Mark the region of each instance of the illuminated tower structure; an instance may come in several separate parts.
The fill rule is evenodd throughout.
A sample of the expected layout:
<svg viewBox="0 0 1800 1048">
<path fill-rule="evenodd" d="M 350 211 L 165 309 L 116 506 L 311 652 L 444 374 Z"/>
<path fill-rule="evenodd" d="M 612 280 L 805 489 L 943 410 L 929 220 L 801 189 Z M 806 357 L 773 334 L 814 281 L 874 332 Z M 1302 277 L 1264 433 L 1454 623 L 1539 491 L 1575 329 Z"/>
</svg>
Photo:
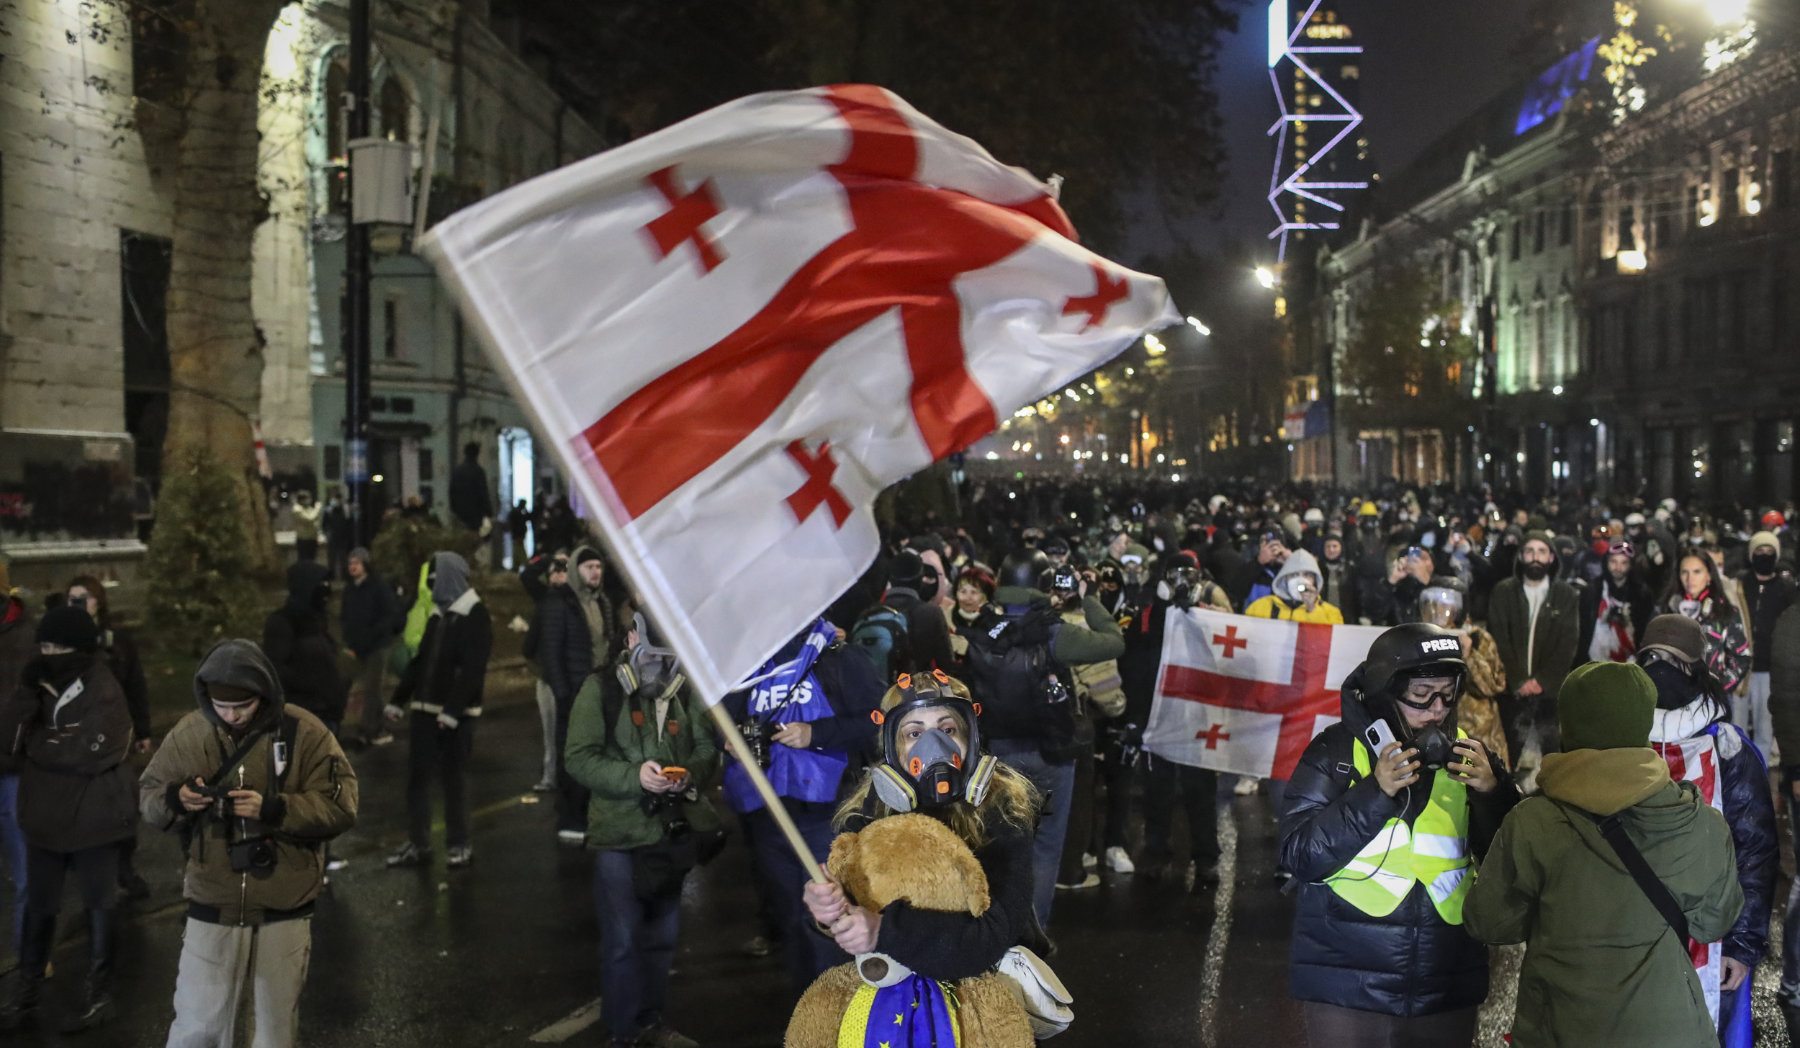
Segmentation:
<svg viewBox="0 0 1800 1048">
<path fill-rule="evenodd" d="M 1371 178 L 1368 142 L 1359 129 L 1364 119 L 1358 108 L 1361 46 L 1354 43 L 1353 28 L 1339 17 L 1336 0 L 1298 0 L 1307 5 L 1297 17 L 1291 17 L 1291 0 L 1272 0 L 1268 9 L 1268 61 L 1270 77 L 1282 114 L 1267 134 L 1278 139 L 1268 199 L 1278 221 L 1269 238 L 1278 240 L 1278 258 L 1284 260 L 1289 235 L 1303 240 L 1308 230 L 1335 230 L 1341 227 L 1346 206 L 1337 198 L 1345 191 L 1367 188 Z"/>
</svg>

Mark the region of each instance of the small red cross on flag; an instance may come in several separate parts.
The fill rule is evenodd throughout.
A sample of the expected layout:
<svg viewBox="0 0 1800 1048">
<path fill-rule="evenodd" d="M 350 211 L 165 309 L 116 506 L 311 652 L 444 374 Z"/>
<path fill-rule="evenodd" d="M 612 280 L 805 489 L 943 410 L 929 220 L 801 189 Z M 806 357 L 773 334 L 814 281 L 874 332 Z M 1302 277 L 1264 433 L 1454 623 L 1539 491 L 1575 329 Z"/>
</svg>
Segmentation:
<svg viewBox="0 0 1800 1048">
<path fill-rule="evenodd" d="M 1045 184 L 935 123 L 880 87 L 845 85 L 745 98 L 494 196 L 441 222 L 422 245 L 598 518 L 595 522 L 704 697 L 715 702 L 839 596 L 872 561 L 880 542 L 870 507 L 881 489 L 990 434 L 1006 416 L 1101 365 L 1144 334 L 1179 320 L 1159 279 L 1125 269 L 1083 248 Z"/>
<path fill-rule="evenodd" d="M 1144 741 L 1147 750 L 1172 761 L 1241 774 L 1285 779 L 1316 732 L 1339 718 L 1341 681 L 1361 662 L 1380 628 L 1307 624 L 1223 614 L 1197 609 L 1184 613 L 1171 612 L 1166 620 L 1162 667 Z"/>
</svg>

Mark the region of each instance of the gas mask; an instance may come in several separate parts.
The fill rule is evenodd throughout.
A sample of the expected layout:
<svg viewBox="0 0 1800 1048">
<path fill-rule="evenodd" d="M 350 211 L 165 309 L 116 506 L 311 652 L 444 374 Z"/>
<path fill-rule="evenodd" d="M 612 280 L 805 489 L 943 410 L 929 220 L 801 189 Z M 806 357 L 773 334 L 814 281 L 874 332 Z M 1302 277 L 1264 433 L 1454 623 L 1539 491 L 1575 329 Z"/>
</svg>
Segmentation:
<svg viewBox="0 0 1800 1048">
<path fill-rule="evenodd" d="M 872 783 L 877 797 L 893 811 L 906 812 L 962 801 L 977 807 L 985 796 L 996 767 L 995 757 L 980 753 L 977 706 L 953 693 L 947 675 L 935 670 L 928 676 L 902 675 L 895 685 L 902 697 L 899 705 L 872 715 L 881 726 L 883 761 L 872 769 Z M 944 709 L 964 727 L 968 748 L 943 729 L 931 726 L 913 739 L 903 758 L 899 731 L 910 714 L 926 708 Z"/>
<path fill-rule="evenodd" d="M 1437 699 L 1435 693 L 1422 707 L 1407 698 L 1405 689 L 1413 678 L 1404 678 L 1395 682 L 1398 688 L 1391 696 L 1394 700 L 1393 721 L 1403 745 L 1418 749 L 1418 759 L 1425 768 L 1438 770 L 1456 758 L 1453 749 L 1456 739 L 1456 704 L 1461 694 L 1463 679 L 1461 674 L 1451 674 L 1448 689 L 1448 714 L 1442 721 L 1415 729 L 1408 724 L 1401 707 L 1409 706 L 1416 710 L 1429 709 Z"/>
<path fill-rule="evenodd" d="M 649 698 L 657 698 L 676 690 L 684 681 L 675 652 L 661 645 L 660 637 L 641 612 L 633 615 L 633 629 L 637 635 L 638 640 L 621 661 L 616 671 L 619 682 L 628 695 L 639 695 Z"/>
<path fill-rule="evenodd" d="M 1166 599 L 1177 608 L 1186 609 L 1194 607 L 1198 600 L 1201 578 L 1200 572 L 1192 567 L 1176 567 L 1167 572 L 1163 587 L 1166 591 Z"/>
<path fill-rule="evenodd" d="M 1429 586 L 1420 593 L 1419 606 L 1421 621 L 1447 629 L 1455 629 L 1462 625 L 1464 604 L 1462 592 L 1443 586 Z"/>
</svg>

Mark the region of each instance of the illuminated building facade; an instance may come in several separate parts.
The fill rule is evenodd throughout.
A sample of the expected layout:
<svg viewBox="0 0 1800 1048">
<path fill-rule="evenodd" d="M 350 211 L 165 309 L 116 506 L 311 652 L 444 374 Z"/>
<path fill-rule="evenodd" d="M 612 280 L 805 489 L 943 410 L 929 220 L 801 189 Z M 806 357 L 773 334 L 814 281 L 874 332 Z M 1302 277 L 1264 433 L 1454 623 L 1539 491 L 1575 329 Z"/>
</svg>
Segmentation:
<svg viewBox="0 0 1800 1048">
<path fill-rule="evenodd" d="M 1340 17 L 1337 0 L 1272 0 L 1268 13 L 1270 79 L 1282 113 L 1269 133 L 1277 139 L 1275 167 L 1271 179 L 1269 201 L 1278 221 L 1270 238 L 1278 240 L 1278 257 L 1285 259 L 1289 238 L 1303 243 L 1308 231 L 1343 229 L 1347 208 L 1343 198 L 1351 191 L 1366 188 L 1373 176 L 1359 105 L 1362 49 L 1351 26 Z"/>
</svg>

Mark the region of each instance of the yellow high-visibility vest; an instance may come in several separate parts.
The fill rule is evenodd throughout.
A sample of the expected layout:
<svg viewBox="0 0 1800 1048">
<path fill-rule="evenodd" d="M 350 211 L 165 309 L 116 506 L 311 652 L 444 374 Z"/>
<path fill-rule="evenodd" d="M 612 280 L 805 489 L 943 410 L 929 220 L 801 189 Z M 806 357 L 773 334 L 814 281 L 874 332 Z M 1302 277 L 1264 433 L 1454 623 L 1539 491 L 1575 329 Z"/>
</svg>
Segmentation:
<svg viewBox="0 0 1800 1048">
<path fill-rule="evenodd" d="M 1433 904 L 1446 923 L 1459 926 L 1472 872 L 1468 834 L 1469 810 L 1466 786 L 1440 769 L 1425 807 L 1410 827 L 1400 818 L 1391 818 L 1343 869 L 1325 879 L 1334 892 L 1359 910 L 1375 917 L 1392 913 L 1410 892 L 1415 881 L 1424 884 Z M 1354 741 L 1354 783 L 1372 775 L 1373 756 L 1366 743 L 1359 738 Z M 1466 737 L 1459 729 L 1458 739 Z"/>
</svg>

